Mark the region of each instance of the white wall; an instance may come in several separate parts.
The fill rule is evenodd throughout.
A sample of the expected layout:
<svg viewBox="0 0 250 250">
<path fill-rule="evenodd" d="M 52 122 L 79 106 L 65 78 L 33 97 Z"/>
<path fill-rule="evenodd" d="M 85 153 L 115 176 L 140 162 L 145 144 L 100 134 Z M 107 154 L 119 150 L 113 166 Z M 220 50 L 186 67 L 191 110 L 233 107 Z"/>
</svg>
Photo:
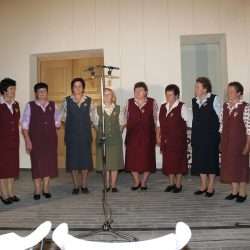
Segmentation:
<svg viewBox="0 0 250 250">
<path fill-rule="evenodd" d="M 148 82 L 150 95 L 156 98 L 160 104 L 163 100 L 163 91 L 166 83 L 175 83 L 181 85 L 180 35 L 226 33 L 227 41 L 228 77 L 229 81 L 237 80 L 243 83 L 245 90 L 244 100 L 249 101 L 250 89 L 250 0 L 102 0 L 0 0 L 0 78 L 8 76 L 16 79 L 18 83 L 17 98 L 23 109 L 30 96 L 30 54 L 104 48 L 105 64 L 121 67 L 120 79 L 113 82 L 114 89 L 117 89 L 120 103 L 123 104 L 124 100 L 132 95 L 133 84 L 137 81 L 142 80 Z M 22 140 L 21 145 L 21 168 L 30 167 L 29 156 L 24 153 L 24 145 Z"/>
</svg>

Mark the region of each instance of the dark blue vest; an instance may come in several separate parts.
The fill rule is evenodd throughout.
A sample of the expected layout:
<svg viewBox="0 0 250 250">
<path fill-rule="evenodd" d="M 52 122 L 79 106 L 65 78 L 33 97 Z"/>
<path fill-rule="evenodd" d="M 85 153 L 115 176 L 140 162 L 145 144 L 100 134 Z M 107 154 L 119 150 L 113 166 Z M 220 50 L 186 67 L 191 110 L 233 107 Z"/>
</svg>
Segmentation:
<svg viewBox="0 0 250 250">
<path fill-rule="evenodd" d="M 219 119 L 213 107 L 213 103 L 214 101 L 215 95 L 211 95 L 211 97 L 207 98 L 207 102 L 205 103 L 200 107 L 199 106 L 196 102 L 196 98 L 192 98 L 192 105 L 193 115 L 192 130 L 191 141 L 192 145 L 199 144 L 197 145 L 208 144 L 218 144 L 220 140 L 219 129 Z"/>
<path fill-rule="evenodd" d="M 91 127 L 90 112 L 91 98 L 87 97 L 87 98 L 84 103 L 82 103 L 80 107 L 75 103 L 71 97 L 67 97 L 66 99 L 67 103 L 67 112 L 65 128 L 65 143 L 68 144 L 74 144 L 91 143 L 92 139 Z"/>
</svg>

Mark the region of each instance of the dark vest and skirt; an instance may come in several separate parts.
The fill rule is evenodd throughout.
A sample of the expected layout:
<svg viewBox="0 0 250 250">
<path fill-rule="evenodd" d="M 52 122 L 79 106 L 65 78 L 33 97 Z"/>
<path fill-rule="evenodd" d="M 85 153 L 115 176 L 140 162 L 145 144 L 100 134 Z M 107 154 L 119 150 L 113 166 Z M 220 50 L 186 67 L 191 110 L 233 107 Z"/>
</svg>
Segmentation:
<svg viewBox="0 0 250 250">
<path fill-rule="evenodd" d="M 247 103 L 243 102 L 243 104 L 241 104 L 229 114 L 229 109 L 227 108 L 227 104 L 224 104 L 223 109 L 223 127 L 221 137 L 221 149 L 222 153 L 221 166 L 221 181 L 228 183 L 236 182 L 236 183 L 249 181 L 249 153 L 245 155 L 242 154 L 244 148 L 246 144 L 247 138 L 245 125 L 243 119 L 243 114 Z"/>
<path fill-rule="evenodd" d="M 219 145 L 220 141 L 219 126 L 219 119 L 213 107 L 215 95 L 211 95 L 204 104 L 200 107 L 196 102 L 196 98 L 193 98 L 192 103 L 193 116 L 192 129 L 191 139 L 192 149 L 192 161 L 191 174 L 214 174 L 218 175 L 220 171 L 219 166 Z"/>
<path fill-rule="evenodd" d="M 153 107 L 154 99 L 150 98 L 147 98 L 147 102 L 143 108 L 141 109 L 136 105 L 132 97 L 128 102 L 128 111 L 127 130 L 125 142 L 126 149 L 125 160 L 125 168 L 127 171 L 140 172 L 155 172 L 156 168 L 155 146 L 156 142 L 156 135 L 154 119 L 153 114 Z"/>
<path fill-rule="evenodd" d="M 106 140 L 106 170 L 119 170 L 124 168 L 123 151 L 122 139 L 122 135 L 120 131 L 119 117 L 120 111 L 120 106 L 116 105 L 111 115 L 107 115 L 104 111 L 105 132 Z M 97 111 L 99 118 L 99 123 L 97 131 L 96 144 L 96 158 L 97 156 L 96 169 L 98 171 L 103 171 L 103 165 L 102 148 L 102 144 L 100 144 L 100 138 L 102 135 L 102 125 L 103 123 L 101 106 L 97 107 Z"/>
<path fill-rule="evenodd" d="M 90 114 L 91 98 L 87 97 L 87 99 L 82 103 L 80 107 L 75 103 L 71 97 L 66 97 L 67 105 L 67 114 L 65 124 L 65 133 L 66 155 L 66 167 L 67 171 L 78 170 L 89 170 L 93 168 L 92 155 L 92 138 L 91 125 Z"/>
<path fill-rule="evenodd" d="M 166 117 L 167 112 L 166 105 L 167 104 L 163 104 L 160 109 L 159 117 L 161 134 L 161 142 L 160 149 L 162 153 L 163 162 L 162 165 L 162 172 L 166 174 L 182 174 L 188 172 L 187 151 L 187 126 L 185 121 L 181 115 L 181 111 L 183 104 L 182 102 L 179 102 L 178 106 L 172 109 Z"/>
<path fill-rule="evenodd" d="M 37 105 L 33 100 L 30 104 L 31 114 L 29 128 L 29 135 L 32 145 L 32 149 L 30 153 L 31 160 L 31 164 L 32 178 L 34 179 L 48 177 L 56 177 L 58 174 L 58 170 L 57 149 L 58 141 L 54 117 L 55 111 L 55 103 L 50 101 L 44 113 L 41 107 Z"/>
<path fill-rule="evenodd" d="M 5 103 L 0 104 L 0 179 L 14 178 L 19 176 L 19 129 L 20 111 L 19 104 L 16 102 L 12 105 L 13 109 L 13 115 Z"/>
</svg>

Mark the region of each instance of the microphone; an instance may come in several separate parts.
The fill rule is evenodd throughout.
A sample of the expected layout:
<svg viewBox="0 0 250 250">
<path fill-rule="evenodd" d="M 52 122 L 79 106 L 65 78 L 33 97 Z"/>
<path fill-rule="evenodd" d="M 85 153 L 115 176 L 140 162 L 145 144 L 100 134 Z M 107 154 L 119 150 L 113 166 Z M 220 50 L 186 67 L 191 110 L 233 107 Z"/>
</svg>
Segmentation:
<svg viewBox="0 0 250 250">
<path fill-rule="evenodd" d="M 92 66 L 93 67 L 90 67 L 83 71 L 86 72 L 90 72 L 94 70 L 96 68 Z"/>
<path fill-rule="evenodd" d="M 111 70 L 119 70 L 120 68 L 119 67 L 109 66 L 105 66 L 105 68 L 107 68 Z"/>
</svg>

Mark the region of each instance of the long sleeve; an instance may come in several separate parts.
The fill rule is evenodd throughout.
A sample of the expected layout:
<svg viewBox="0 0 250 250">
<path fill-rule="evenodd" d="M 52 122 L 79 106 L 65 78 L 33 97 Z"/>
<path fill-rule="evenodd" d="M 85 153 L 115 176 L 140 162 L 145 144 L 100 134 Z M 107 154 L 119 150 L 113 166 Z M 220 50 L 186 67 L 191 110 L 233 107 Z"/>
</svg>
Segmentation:
<svg viewBox="0 0 250 250">
<path fill-rule="evenodd" d="M 64 122 L 66 121 L 67 113 L 67 103 L 66 99 L 65 99 L 62 105 L 61 112 L 61 121 Z"/>
<path fill-rule="evenodd" d="M 55 112 L 54 116 L 55 124 L 56 127 L 60 127 L 61 125 L 61 115 L 56 104 L 55 105 Z"/>
<path fill-rule="evenodd" d="M 22 129 L 24 129 L 28 130 L 29 128 L 31 113 L 30 105 L 31 104 L 27 103 L 24 110 L 21 124 Z"/>
<path fill-rule="evenodd" d="M 192 113 L 187 107 L 184 103 L 182 106 L 181 113 L 182 118 L 186 121 L 187 127 L 191 128 L 192 127 L 192 123 L 193 117 Z"/>
</svg>

